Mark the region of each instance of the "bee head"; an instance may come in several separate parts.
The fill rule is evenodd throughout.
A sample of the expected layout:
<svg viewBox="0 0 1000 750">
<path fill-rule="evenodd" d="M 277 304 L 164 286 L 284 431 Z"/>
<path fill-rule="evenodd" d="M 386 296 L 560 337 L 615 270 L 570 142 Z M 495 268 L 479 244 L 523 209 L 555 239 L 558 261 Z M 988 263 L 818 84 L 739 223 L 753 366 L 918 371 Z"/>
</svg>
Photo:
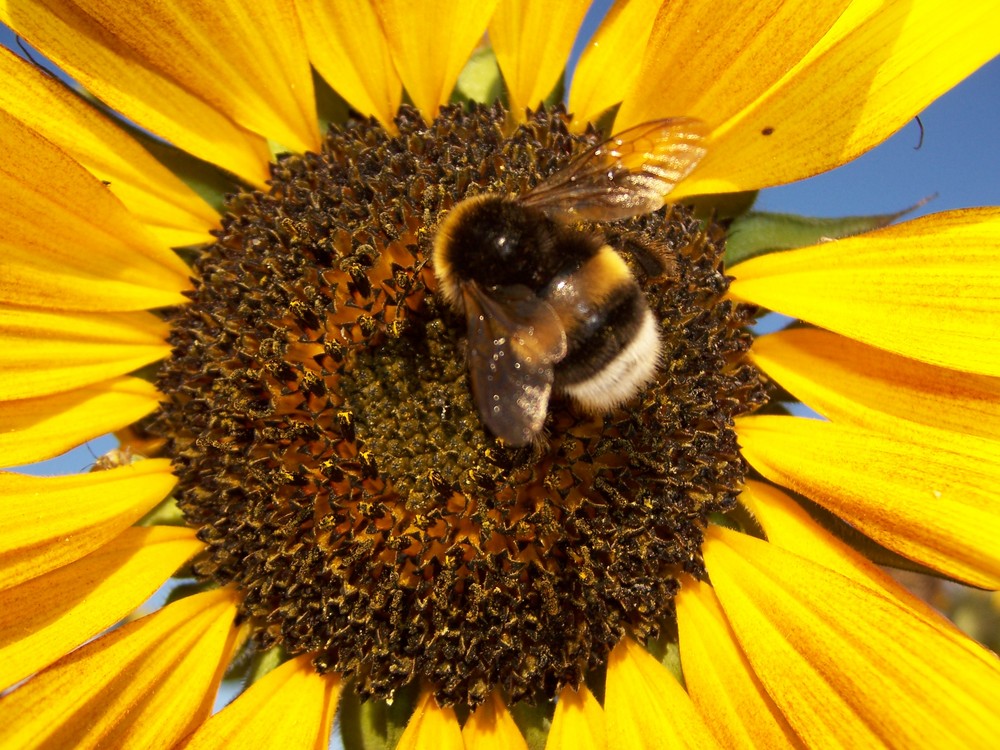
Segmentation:
<svg viewBox="0 0 1000 750">
<path fill-rule="evenodd" d="M 555 233 L 562 230 L 539 211 L 521 206 L 515 199 L 492 195 L 483 195 L 466 200 L 455 207 L 446 218 L 439 229 L 435 245 L 435 272 L 446 287 L 460 281 L 476 281 L 486 287 L 520 284 L 539 290 L 550 280 L 559 267 L 553 248 Z"/>
</svg>

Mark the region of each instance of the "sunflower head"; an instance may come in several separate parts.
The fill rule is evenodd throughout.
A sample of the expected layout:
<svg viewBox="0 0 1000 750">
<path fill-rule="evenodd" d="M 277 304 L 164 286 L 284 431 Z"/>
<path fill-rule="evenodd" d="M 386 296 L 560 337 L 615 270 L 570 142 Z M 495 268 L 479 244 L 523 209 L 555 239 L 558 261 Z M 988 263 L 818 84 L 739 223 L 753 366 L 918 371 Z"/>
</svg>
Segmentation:
<svg viewBox="0 0 1000 750">
<path fill-rule="evenodd" d="M 484 427 L 469 390 L 465 322 L 440 303 L 429 263 L 436 225 L 449 209 L 470 195 L 521 193 L 598 140 L 595 131 L 571 136 L 563 110 L 540 110 L 506 136 L 503 108 L 454 105 L 429 124 L 404 106 L 392 136 L 371 121 L 332 130 L 319 154 L 283 157 L 272 170 L 271 189 L 232 196 L 218 241 L 200 256 L 191 304 L 177 310 L 172 321 L 174 354 L 164 364 L 157 384 L 169 398 L 156 422 L 180 475 L 179 504 L 209 548 L 197 572 L 245 591 L 242 612 L 256 627 L 262 648 L 280 644 L 292 654 L 314 652 L 318 669 L 352 676 L 361 696 L 385 699 L 415 679 L 433 686 L 439 703 L 476 706 L 501 687 L 511 700 L 552 698 L 566 685 L 578 687 L 588 670 L 602 670 L 610 651 L 624 635 L 643 640 L 660 632 L 671 613 L 678 571 L 704 575 L 700 546 L 708 516 L 732 508 L 744 476 L 732 419 L 764 401 L 759 375 L 745 359 L 750 308 L 722 300 L 727 287 L 718 228 L 704 228 L 679 207 L 609 226 L 585 225 L 578 232 L 602 233 L 625 255 L 634 247 L 670 255 L 669 273 L 652 277 L 635 268 L 664 339 L 664 367 L 636 402 L 597 418 L 581 414 L 563 399 L 554 403 L 544 443 L 519 449 L 499 443 Z"/>
</svg>

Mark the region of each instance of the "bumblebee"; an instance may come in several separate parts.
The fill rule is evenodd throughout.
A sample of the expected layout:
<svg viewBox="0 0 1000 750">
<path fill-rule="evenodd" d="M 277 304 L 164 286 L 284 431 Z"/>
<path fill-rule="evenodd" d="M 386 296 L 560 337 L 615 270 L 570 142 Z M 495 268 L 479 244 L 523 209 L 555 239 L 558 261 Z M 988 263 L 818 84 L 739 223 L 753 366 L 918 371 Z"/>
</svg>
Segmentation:
<svg viewBox="0 0 1000 750">
<path fill-rule="evenodd" d="M 574 226 L 582 222 L 611 222 L 652 212 L 665 205 L 664 198 L 704 157 L 705 124 L 687 117 L 648 122 L 620 133 L 590 149 L 527 192 L 513 196 L 486 194 L 460 201 L 443 220 L 435 235 L 433 263 L 440 294 L 466 320 L 470 379 L 474 399 L 485 426 L 508 445 L 521 446 L 534 442 L 542 431 L 552 390 L 566 395 L 588 413 L 603 413 L 631 399 L 654 377 L 660 357 L 659 325 L 626 262 L 602 237 Z"/>
</svg>

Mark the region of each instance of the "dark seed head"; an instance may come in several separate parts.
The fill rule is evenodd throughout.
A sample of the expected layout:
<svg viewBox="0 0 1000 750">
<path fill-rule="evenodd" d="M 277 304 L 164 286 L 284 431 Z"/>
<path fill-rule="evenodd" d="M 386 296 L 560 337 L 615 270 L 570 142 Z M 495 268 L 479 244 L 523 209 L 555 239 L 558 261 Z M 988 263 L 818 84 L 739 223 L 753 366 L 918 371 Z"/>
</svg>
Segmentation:
<svg viewBox="0 0 1000 750">
<path fill-rule="evenodd" d="M 449 208 L 472 194 L 521 192 L 597 140 L 597 134 L 569 135 L 563 112 L 539 112 L 508 136 L 501 108 L 447 108 L 429 127 L 404 106 L 395 138 L 370 121 L 331 132 L 321 153 L 284 157 L 273 166 L 271 190 L 232 196 L 218 241 L 199 260 L 197 290 L 172 319 L 174 350 L 158 381 L 168 399 L 155 427 L 168 441 L 180 481 L 181 508 L 208 547 L 197 572 L 243 590 L 243 609 L 263 647 L 281 643 L 289 653 L 317 652 L 316 667 L 350 676 L 362 697 L 386 698 L 415 679 L 435 687 L 439 703 L 476 705 L 498 686 L 513 700 L 547 698 L 603 666 L 608 652 L 625 635 L 644 640 L 671 618 L 678 571 L 703 574 L 700 546 L 707 515 L 731 508 L 745 473 L 731 421 L 764 401 L 760 376 L 747 362 L 749 310 L 722 300 L 728 282 L 721 268 L 721 235 L 675 208 L 617 225 L 607 234 L 665 250 L 677 258 L 664 277 L 637 276 L 662 327 L 665 354 L 659 377 L 636 402 L 603 418 L 581 417 L 565 401 L 553 400 L 546 449 L 505 449 L 485 432 L 469 392 L 462 325 L 435 296 L 429 259 L 435 226 Z"/>
</svg>

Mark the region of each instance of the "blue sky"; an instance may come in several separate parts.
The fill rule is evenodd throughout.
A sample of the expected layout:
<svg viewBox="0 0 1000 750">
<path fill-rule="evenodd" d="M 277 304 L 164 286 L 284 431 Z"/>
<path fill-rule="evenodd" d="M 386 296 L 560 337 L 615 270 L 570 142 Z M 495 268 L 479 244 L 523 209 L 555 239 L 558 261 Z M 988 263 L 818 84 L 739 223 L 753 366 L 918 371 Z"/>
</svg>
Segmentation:
<svg viewBox="0 0 1000 750">
<path fill-rule="evenodd" d="M 920 138 L 918 126 L 911 122 L 887 142 L 853 162 L 833 171 L 799 183 L 763 191 L 757 205 L 757 209 L 824 216 L 895 212 L 935 193 L 938 197 L 917 211 L 914 215 L 972 206 L 1000 204 L 1000 60 L 996 59 L 937 101 L 921 115 L 924 131 L 923 144 L 915 150 Z M 96 456 L 114 447 L 113 439 L 105 438 L 56 459 L 25 469 L 33 473 L 69 473 L 81 471 L 91 464 Z M 13 38 L 6 29 L 0 29 L 0 43 L 13 47 Z"/>
</svg>

